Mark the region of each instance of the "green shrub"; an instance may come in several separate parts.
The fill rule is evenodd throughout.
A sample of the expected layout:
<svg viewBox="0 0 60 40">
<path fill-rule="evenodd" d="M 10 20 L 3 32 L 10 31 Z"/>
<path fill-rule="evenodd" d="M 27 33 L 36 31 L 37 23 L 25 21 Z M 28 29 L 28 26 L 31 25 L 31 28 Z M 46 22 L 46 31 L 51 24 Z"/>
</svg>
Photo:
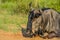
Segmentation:
<svg viewBox="0 0 60 40">
<path fill-rule="evenodd" d="M 53 8 L 56 9 L 57 11 L 60 11 L 60 0 L 37 0 L 37 1 L 36 0 L 0 0 L 1 2 L 0 2 L 0 9 L 4 9 L 11 13 L 11 14 L 18 14 L 18 13 L 28 13 L 30 8 L 29 8 L 29 3 L 32 2 L 32 7 L 35 7 L 35 6 L 38 7 L 37 4 L 39 5 L 40 8 L 43 8 L 43 7 L 49 7 L 49 8 Z M 38 3 L 36 4 L 36 3 Z"/>
</svg>

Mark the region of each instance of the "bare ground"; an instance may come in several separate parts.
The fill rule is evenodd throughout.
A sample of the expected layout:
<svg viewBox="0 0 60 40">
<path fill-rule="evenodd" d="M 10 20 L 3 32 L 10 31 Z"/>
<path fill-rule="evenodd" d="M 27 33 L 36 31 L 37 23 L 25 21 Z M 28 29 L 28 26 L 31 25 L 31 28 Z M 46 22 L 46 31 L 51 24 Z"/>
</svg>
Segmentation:
<svg viewBox="0 0 60 40">
<path fill-rule="evenodd" d="M 47 38 L 45 39 L 41 38 L 38 36 L 31 38 L 27 38 L 23 37 L 21 30 L 20 32 L 12 33 L 14 32 L 7 32 L 3 30 L 0 30 L 0 40 L 60 40 L 60 38 L 56 38 L 48 39 Z M 26 28 L 26 25 L 24 24 L 20 26 L 22 26 L 22 27 Z"/>
<path fill-rule="evenodd" d="M 60 38 L 56 38 L 50 39 L 45 39 L 41 38 L 38 36 L 31 38 L 27 38 L 23 37 L 21 32 L 14 33 L 10 32 L 5 32 L 7 31 L 0 30 L 0 40 L 60 40 Z"/>
</svg>

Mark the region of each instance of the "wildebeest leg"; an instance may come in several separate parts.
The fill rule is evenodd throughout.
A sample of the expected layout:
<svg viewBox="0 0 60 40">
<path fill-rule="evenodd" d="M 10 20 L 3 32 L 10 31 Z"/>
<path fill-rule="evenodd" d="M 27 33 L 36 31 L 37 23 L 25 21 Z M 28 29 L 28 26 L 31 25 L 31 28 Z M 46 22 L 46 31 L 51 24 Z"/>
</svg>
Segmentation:
<svg viewBox="0 0 60 40">
<path fill-rule="evenodd" d="M 37 27 L 36 23 L 35 25 L 36 27 L 33 28 L 35 29 L 34 32 L 35 30 L 34 35 L 36 36 L 37 35 L 43 38 L 44 34 L 43 30 L 39 27 Z"/>
<path fill-rule="evenodd" d="M 53 38 L 57 36 L 56 33 L 52 32 L 50 33 L 47 34 L 49 35 L 45 36 L 49 39 Z"/>
<path fill-rule="evenodd" d="M 38 35 L 41 36 L 43 35 L 43 31 L 40 27 L 40 22 L 36 20 L 37 21 L 35 21 L 31 24 L 33 24 L 32 27 L 33 25 L 32 30 L 34 36 Z"/>
<path fill-rule="evenodd" d="M 52 33 L 48 34 L 48 36 L 46 37 L 50 38 L 48 39 L 56 37 L 60 37 L 60 31 L 56 33 Z"/>
<path fill-rule="evenodd" d="M 56 34 L 56 37 L 60 37 L 60 30 L 58 30 Z"/>
<path fill-rule="evenodd" d="M 38 34 L 40 37 L 45 39 L 48 34 L 42 30 L 40 30 L 42 29 L 38 30 Z"/>
<path fill-rule="evenodd" d="M 43 38 L 44 36 L 44 32 L 40 29 L 38 29 L 38 35 Z"/>
</svg>

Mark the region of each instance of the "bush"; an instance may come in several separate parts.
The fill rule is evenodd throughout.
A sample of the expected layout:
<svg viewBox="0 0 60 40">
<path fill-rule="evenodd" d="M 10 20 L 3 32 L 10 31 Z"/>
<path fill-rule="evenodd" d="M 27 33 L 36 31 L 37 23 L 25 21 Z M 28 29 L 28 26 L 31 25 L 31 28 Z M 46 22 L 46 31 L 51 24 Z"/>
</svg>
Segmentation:
<svg viewBox="0 0 60 40">
<path fill-rule="evenodd" d="M 26 13 L 27 15 L 28 11 L 29 11 L 29 3 L 32 2 L 32 7 L 35 7 L 36 6 L 37 7 L 37 4 L 39 5 L 40 8 L 43 8 L 43 7 L 49 7 L 49 8 L 53 8 L 56 9 L 57 11 L 60 11 L 60 0 L 38 0 L 36 1 L 36 0 L 0 0 L 2 2 L 0 3 L 0 9 L 4 9 L 7 10 L 12 13 L 11 14 Z M 36 3 L 38 3 L 36 4 Z"/>
</svg>

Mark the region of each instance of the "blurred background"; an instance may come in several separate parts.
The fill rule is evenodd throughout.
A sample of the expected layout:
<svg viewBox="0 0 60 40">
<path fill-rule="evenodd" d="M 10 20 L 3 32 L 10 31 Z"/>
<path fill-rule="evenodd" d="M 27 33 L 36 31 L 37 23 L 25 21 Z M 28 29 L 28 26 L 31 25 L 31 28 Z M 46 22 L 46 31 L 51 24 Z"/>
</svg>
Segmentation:
<svg viewBox="0 0 60 40">
<path fill-rule="evenodd" d="M 33 8 L 37 8 L 38 6 L 36 5 L 39 5 L 39 8 L 45 8 L 43 7 L 48 8 L 53 8 L 57 10 L 59 13 L 60 11 L 60 0 L 0 0 L 0 29 L 2 30 L 14 32 L 17 32 L 21 30 L 21 26 L 23 26 L 27 25 L 27 20 L 28 22 L 27 18 L 28 20 L 29 8 L 30 10 L 29 5 L 29 3 L 32 2 L 32 6 Z"/>
</svg>

